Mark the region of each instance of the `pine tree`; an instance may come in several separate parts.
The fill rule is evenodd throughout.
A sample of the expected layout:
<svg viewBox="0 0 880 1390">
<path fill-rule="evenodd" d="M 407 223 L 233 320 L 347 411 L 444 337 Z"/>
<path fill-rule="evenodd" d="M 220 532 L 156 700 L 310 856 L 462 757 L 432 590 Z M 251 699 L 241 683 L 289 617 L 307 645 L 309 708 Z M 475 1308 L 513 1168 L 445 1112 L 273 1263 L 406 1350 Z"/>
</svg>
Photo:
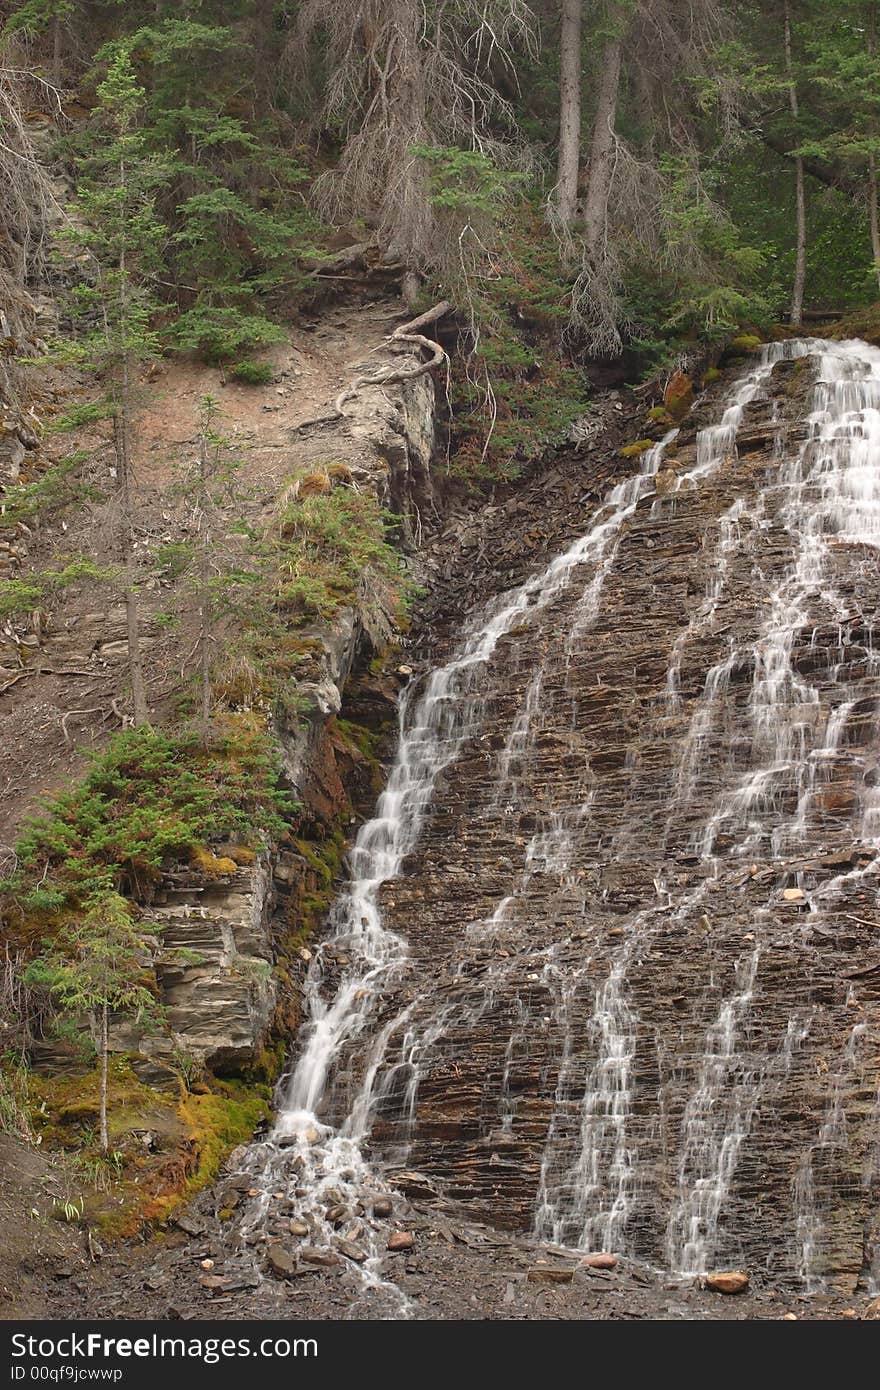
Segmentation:
<svg viewBox="0 0 880 1390">
<path fill-rule="evenodd" d="M 186 548 L 183 577 L 185 585 L 194 598 L 197 623 L 199 733 L 205 748 L 211 743 L 213 699 L 212 678 L 212 651 L 217 621 L 233 607 L 240 587 L 250 588 L 250 578 L 234 566 L 240 556 L 242 536 L 219 532 L 218 522 L 221 506 L 236 500 L 235 482 L 239 461 L 231 452 L 229 442 L 218 429 L 219 406 L 209 394 L 201 400 L 196 441 L 196 457 L 181 483 L 181 491 L 190 508 L 193 541 Z"/>
<path fill-rule="evenodd" d="M 181 348 L 199 350 L 215 361 L 231 360 L 285 336 L 265 311 L 269 297 L 282 286 L 288 296 L 308 280 L 297 268 L 301 257 L 314 254 L 317 224 L 299 192 L 306 172 L 273 137 L 273 122 L 260 111 L 249 28 L 228 22 L 228 7 L 213 0 L 188 14 L 172 7 L 132 33 L 126 43 L 142 73 L 145 89 L 142 128 L 144 149 L 160 160 L 167 174 L 156 207 L 167 228 L 166 271 L 180 311 L 169 338 Z"/>
<path fill-rule="evenodd" d="M 132 906 L 109 886 L 93 896 L 84 915 L 72 918 L 59 925 L 45 952 L 32 963 L 27 972 L 28 983 L 46 989 L 69 1015 L 88 1015 L 100 1065 L 99 1115 L 101 1148 L 105 1154 L 109 1151 L 108 1110 L 109 1037 L 111 1015 L 129 1016 L 148 1027 L 155 1027 L 161 1016 L 160 1007 L 145 978 L 144 961 L 148 945 L 132 919 Z"/>
<path fill-rule="evenodd" d="M 75 296 L 82 330 L 74 342 L 55 344 L 56 360 L 74 362 L 92 371 L 103 391 L 106 412 L 112 422 L 118 508 L 117 543 L 120 550 L 128 644 L 128 660 L 135 725 L 145 724 L 149 716 L 143 672 L 138 601 L 132 442 L 137 406 L 137 371 L 158 352 L 158 339 L 150 324 L 158 304 L 153 287 L 160 260 L 164 232 L 155 214 L 155 192 L 162 170 L 146 152 L 138 122 L 146 93 L 136 82 L 128 49 L 122 44 L 114 50 L 105 78 L 97 88 L 97 147 L 85 165 L 75 208 L 78 218 L 66 229 L 66 241 L 86 257 L 92 281 L 79 286 Z"/>
</svg>

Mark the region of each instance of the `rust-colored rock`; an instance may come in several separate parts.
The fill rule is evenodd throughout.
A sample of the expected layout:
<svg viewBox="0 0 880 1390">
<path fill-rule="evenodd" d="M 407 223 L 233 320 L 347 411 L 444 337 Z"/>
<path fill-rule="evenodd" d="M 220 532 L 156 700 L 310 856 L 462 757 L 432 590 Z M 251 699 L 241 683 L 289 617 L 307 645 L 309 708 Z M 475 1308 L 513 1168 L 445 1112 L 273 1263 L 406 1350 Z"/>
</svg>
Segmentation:
<svg viewBox="0 0 880 1390">
<path fill-rule="evenodd" d="M 391 1233 L 388 1238 L 387 1245 L 387 1249 L 392 1252 L 402 1252 L 407 1251 L 413 1248 L 415 1242 L 412 1233 L 401 1231 Z"/>
<path fill-rule="evenodd" d="M 728 1295 L 738 1294 L 746 1291 L 749 1286 L 749 1277 L 747 1273 L 739 1271 L 714 1272 L 705 1276 L 705 1286 L 713 1291 Z"/>
</svg>

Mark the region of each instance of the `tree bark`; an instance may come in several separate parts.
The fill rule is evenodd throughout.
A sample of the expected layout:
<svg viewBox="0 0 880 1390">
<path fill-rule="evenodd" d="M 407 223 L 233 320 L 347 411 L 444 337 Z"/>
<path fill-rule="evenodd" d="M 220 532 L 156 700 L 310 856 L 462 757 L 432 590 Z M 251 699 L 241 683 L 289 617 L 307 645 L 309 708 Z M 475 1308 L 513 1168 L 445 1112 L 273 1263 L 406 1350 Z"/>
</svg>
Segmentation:
<svg viewBox="0 0 880 1390">
<path fill-rule="evenodd" d="M 581 113 L 581 33 L 583 0 L 562 0 L 562 19 L 560 43 L 560 115 L 557 178 L 555 197 L 558 218 L 562 226 L 570 227 L 575 219 L 577 200 L 580 157 Z"/>
<path fill-rule="evenodd" d="M 116 429 L 117 474 L 122 508 L 122 535 L 124 554 L 124 601 L 126 613 L 129 676 L 132 688 L 133 720 L 136 728 L 148 722 L 148 710 L 143 672 L 134 550 L 133 502 L 131 492 L 131 390 L 129 353 L 127 348 L 128 316 L 126 238 L 123 233 L 120 250 L 119 304 L 122 347 Z M 119 171 L 120 187 L 125 191 L 127 187 L 125 163 L 120 161 Z"/>
<path fill-rule="evenodd" d="M 53 50 L 52 69 L 54 86 L 60 90 L 62 75 L 62 32 L 60 18 L 56 15 L 53 20 L 52 30 Z"/>
<path fill-rule="evenodd" d="M 101 1067 L 99 1112 L 100 1132 L 100 1141 L 102 1152 L 106 1154 L 109 1150 L 109 1144 L 107 1112 L 108 1077 L 109 1031 L 109 1007 L 105 999 L 101 1012 L 100 1041 Z"/>
<path fill-rule="evenodd" d="M 869 160 L 869 200 L 872 252 L 879 285 L 880 283 L 880 202 L 878 202 L 878 177 L 876 157 L 872 154 Z"/>
<path fill-rule="evenodd" d="M 210 574 L 210 513 L 208 445 L 203 432 L 200 442 L 199 463 L 199 622 L 201 707 L 200 730 L 203 744 L 207 746 L 210 738 L 212 698 L 210 646 L 211 635 Z"/>
<path fill-rule="evenodd" d="M 805 177 L 803 157 L 795 155 L 796 202 L 796 260 L 792 294 L 790 321 L 792 326 L 799 327 L 803 321 L 803 310 L 806 276 L 807 241 L 806 218 Z M 784 42 L 790 106 L 795 123 L 799 122 L 799 106 L 792 54 L 791 0 L 784 0 Z"/>
<path fill-rule="evenodd" d="M 124 576 L 123 600 L 125 605 L 129 676 L 132 690 L 133 720 L 136 728 L 148 722 L 148 712 L 140 640 L 140 625 L 134 554 L 133 504 L 131 495 L 130 458 L 130 409 L 127 360 L 123 366 L 119 414 L 117 418 L 117 464 L 122 512 L 121 522 Z"/>
<path fill-rule="evenodd" d="M 880 207 L 878 207 L 878 179 L 876 155 L 872 152 L 869 158 L 869 209 L 872 252 L 875 270 L 880 286 Z M 867 29 L 867 42 L 869 54 L 873 57 L 876 51 L 877 7 L 876 0 L 871 7 Z M 876 137 L 876 123 L 871 121 L 870 134 Z"/>
<path fill-rule="evenodd" d="M 602 52 L 596 112 L 593 127 L 588 178 L 584 207 L 584 240 L 588 254 L 595 260 L 600 253 L 607 234 L 608 206 L 614 159 L 615 125 L 619 94 L 623 44 L 627 26 L 627 7 L 619 0 L 613 0 L 608 11 L 609 34 Z"/>
</svg>

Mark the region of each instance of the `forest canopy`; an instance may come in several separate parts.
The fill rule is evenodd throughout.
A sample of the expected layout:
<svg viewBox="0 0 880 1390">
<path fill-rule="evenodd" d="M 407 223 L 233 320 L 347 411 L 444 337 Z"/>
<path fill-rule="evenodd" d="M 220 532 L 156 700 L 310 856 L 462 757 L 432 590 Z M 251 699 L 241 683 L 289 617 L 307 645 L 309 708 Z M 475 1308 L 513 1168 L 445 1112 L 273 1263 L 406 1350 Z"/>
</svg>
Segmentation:
<svg viewBox="0 0 880 1390">
<path fill-rule="evenodd" d="M 474 388 L 494 374 L 515 374 L 523 339 L 549 338 L 572 360 L 625 358 L 631 377 L 678 358 L 692 343 L 719 340 L 739 327 L 862 305 L 876 296 L 880 241 L 877 186 L 878 108 L 877 6 L 873 0 L 697 0 L 685 6 L 665 0 L 338 0 L 332 7 L 315 0 L 133 0 L 15 0 L 2 6 L 2 169 L 13 195 L 4 205 L 1 271 L 9 285 L 27 286 L 45 265 L 40 179 L 30 142 L 39 115 L 50 118 L 59 158 L 76 182 L 99 183 L 108 120 L 98 92 L 123 54 L 135 97 L 130 116 L 160 233 L 150 286 L 163 347 L 244 364 L 277 336 L 277 318 L 308 288 L 320 259 L 343 240 L 371 243 L 400 264 L 405 293 L 415 308 L 442 296 L 455 303 Z"/>
</svg>

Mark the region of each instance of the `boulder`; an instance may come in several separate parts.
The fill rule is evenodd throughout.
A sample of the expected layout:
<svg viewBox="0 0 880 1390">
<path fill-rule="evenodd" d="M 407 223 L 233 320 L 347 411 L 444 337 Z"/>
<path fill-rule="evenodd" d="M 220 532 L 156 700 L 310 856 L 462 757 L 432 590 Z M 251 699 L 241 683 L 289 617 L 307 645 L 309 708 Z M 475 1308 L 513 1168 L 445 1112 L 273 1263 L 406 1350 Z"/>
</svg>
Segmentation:
<svg viewBox="0 0 880 1390">
<path fill-rule="evenodd" d="M 387 1249 L 392 1252 L 402 1252 L 412 1249 L 415 1243 L 413 1234 L 409 1232 L 399 1231 L 392 1233 L 389 1237 L 387 1243 Z"/>
<path fill-rule="evenodd" d="M 711 1273 L 705 1276 L 705 1286 L 714 1291 L 729 1295 L 743 1293 L 749 1286 L 749 1274 L 739 1271 L 723 1271 Z"/>
</svg>

